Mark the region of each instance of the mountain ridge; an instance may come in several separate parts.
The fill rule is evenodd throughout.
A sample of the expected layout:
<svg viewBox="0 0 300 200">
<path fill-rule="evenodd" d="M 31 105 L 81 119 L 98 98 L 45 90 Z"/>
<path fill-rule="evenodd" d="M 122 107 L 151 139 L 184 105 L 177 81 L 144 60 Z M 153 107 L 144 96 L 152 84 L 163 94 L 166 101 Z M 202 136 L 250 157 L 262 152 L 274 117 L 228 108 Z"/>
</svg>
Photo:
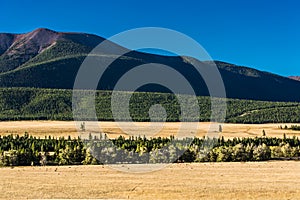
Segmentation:
<svg viewBox="0 0 300 200">
<path fill-rule="evenodd" d="M 300 76 L 288 76 L 288 78 L 298 81 L 300 81 Z"/>
<path fill-rule="evenodd" d="M 0 33 L 0 87 L 24 87 L 51 88 L 72 89 L 77 72 L 81 64 L 87 55 L 91 50 L 105 39 L 99 36 L 85 33 L 63 32 L 58 32 L 44 28 L 40 28 L 31 32 L 22 34 Z M 260 100 L 275 101 L 300 101 L 300 94 L 296 94 L 296 91 L 300 90 L 300 82 L 289 78 L 247 67 L 220 61 L 214 61 L 219 70 L 224 82 L 227 97 L 232 98 Z M 120 77 L 127 72 L 138 65 L 150 63 L 159 63 L 167 65 L 181 73 L 190 83 L 198 96 L 210 96 L 207 87 L 202 77 L 193 67 L 186 56 L 166 56 L 146 53 L 135 51 L 131 51 L 114 61 L 106 71 L 105 76 L 101 79 L 97 89 L 106 90 L 112 90 Z M 118 51 L 122 47 L 114 43 L 109 41 L 109 48 L 98 52 L 98 56 L 99 62 Z M 141 91 L 171 92 L 167 89 L 157 85 L 149 85 L 138 89 Z M 202 68 L 210 67 L 213 61 L 199 61 Z"/>
<path fill-rule="evenodd" d="M 62 32 L 57 32 L 49 29 L 43 28 L 39 28 L 31 32 L 22 34 L 18 34 L 4 33 L 0 34 L 0 72 L 4 72 L 12 70 L 22 65 L 31 59 L 42 53 L 44 51 L 53 46 L 58 42 L 72 42 L 81 44 L 84 39 L 84 45 L 90 47 L 89 51 L 102 41 L 105 39 L 95 35 L 82 33 Z M 93 39 L 88 39 L 89 36 Z"/>
</svg>

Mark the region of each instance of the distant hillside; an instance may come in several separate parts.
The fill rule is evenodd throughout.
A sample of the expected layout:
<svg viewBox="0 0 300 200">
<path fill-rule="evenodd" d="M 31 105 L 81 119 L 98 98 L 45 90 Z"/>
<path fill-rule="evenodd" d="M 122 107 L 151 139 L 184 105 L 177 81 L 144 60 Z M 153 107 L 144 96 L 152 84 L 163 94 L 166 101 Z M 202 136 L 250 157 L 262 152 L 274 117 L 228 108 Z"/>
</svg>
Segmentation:
<svg viewBox="0 0 300 200">
<path fill-rule="evenodd" d="M 23 88 L 0 88 L 0 121 L 7 120 L 73 120 L 72 107 L 72 90 L 58 89 L 45 89 Z M 232 99 L 227 99 L 227 103 L 226 122 L 237 123 L 300 123 L 300 103 L 290 102 L 274 102 Z M 152 105 L 159 104 L 165 108 L 167 116 L 167 121 L 179 122 L 181 109 L 175 95 L 166 93 L 155 93 L 135 92 L 130 101 L 129 110 L 133 121 L 150 121 L 149 114 L 149 110 Z M 111 109 L 111 91 L 97 91 L 95 102 L 98 119 L 102 121 L 114 121 Z M 210 121 L 211 112 L 210 107 L 211 102 L 209 97 L 197 97 L 200 109 L 199 116 L 199 121 Z M 117 120 L 129 120 L 124 117 Z M 124 114 L 120 113 L 120 116 L 127 116 Z M 86 121 L 91 119 L 85 118 Z"/>
<path fill-rule="evenodd" d="M 38 29 L 29 33 L 23 34 L 0 34 L 0 87 L 24 87 L 47 88 L 72 89 L 77 72 L 86 55 L 97 45 L 105 39 L 95 35 L 80 33 L 63 33 L 54 31 L 47 29 Z M 216 61 L 218 67 L 224 81 L 227 97 L 231 98 L 276 101 L 300 101 L 300 86 L 300 82 L 284 77 L 246 67 L 238 66 L 228 63 Z M 193 67 L 187 57 L 156 55 L 132 51 L 113 62 L 100 81 L 98 89 L 103 90 L 112 90 L 114 86 L 121 76 L 128 71 L 138 65 L 149 63 L 160 63 L 170 66 L 175 69 L 188 79 L 198 96 L 208 96 L 209 94 L 206 86 L 202 78 Z M 100 61 L 114 55 L 114 51 L 124 47 L 111 43 L 110 48 L 102 52 L 98 52 L 97 58 Z M 171 92 L 163 87 L 151 84 L 139 89 L 139 91 L 166 92 Z M 211 62 L 202 62 L 198 61 L 203 69 L 211 67 Z"/>
</svg>

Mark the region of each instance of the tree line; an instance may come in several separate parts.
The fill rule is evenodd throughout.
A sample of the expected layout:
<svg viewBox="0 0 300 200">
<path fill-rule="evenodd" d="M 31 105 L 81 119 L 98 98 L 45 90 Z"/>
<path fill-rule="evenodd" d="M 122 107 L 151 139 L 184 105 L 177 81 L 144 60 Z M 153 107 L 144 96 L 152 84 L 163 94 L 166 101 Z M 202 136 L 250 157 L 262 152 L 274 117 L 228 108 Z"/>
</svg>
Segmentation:
<svg viewBox="0 0 300 200">
<path fill-rule="evenodd" d="M 22 136 L 14 135 L 0 136 L 0 166 L 7 166 L 49 165 L 77 165 L 100 164 L 137 163 L 203 162 L 224 162 L 247 161 L 260 161 L 274 159 L 299 159 L 300 155 L 300 141 L 298 137 L 287 138 L 284 134 L 284 138 L 266 137 L 244 138 L 236 138 L 225 140 L 223 137 L 219 138 L 192 138 L 178 139 L 172 136 L 165 138 L 159 137 L 155 138 L 137 137 L 133 137 L 125 138 L 121 136 L 115 139 L 108 139 L 106 135 L 101 134 L 95 135 L 90 134 L 88 139 L 65 137 L 55 138 L 53 137 L 37 138 L 26 133 Z"/>
</svg>

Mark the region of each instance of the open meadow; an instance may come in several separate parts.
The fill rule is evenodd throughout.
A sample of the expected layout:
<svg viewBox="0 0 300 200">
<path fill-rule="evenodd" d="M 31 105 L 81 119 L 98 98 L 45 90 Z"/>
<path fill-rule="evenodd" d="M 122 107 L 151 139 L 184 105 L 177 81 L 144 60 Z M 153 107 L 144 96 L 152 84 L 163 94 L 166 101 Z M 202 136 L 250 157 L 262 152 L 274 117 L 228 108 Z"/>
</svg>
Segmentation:
<svg viewBox="0 0 300 200">
<path fill-rule="evenodd" d="M 78 132 L 74 121 L 5 121 L 0 123 L 0 135 L 16 134 L 23 135 L 26 131 L 31 135 L 43 138 L 50 135 L 56 137 L 66 136 L 77 137 L 80 135 L 80 128 Z M 221 125 L 222 127 L 222 132 L 216 134 L 220 136 L 224 136 L 224 138 L 243 137 L 249 137 L 262 136 L 263 129 L 268 137 L 282 137 L 284 133 L 288 136 L 300 136 L 300 131 L 288 130 L 278 128 L 281 126 L 300 125 L 295 123 L 291 124 L 286 123 L 276 124 L 235 124 L 225 123 Z M 125 122 L 121 122 L 122 128 L 128 131 L 131 135 L 153 137 L 168 137 L 171 135 L 176 135 L 181 124 L 177 122 L 157 123 L 154 122 L 150 127 L 150 122 L 134 122 L 137 128 L 132 128 L 132 124 Z M 91 128 L 86 128 L 85 133 L 96 133 L 100 131 L 106 133 L 109 138 L 115 138 L 120 135 L 127 136 L 120 128 L 116 122 L 99 122 L 99 127 L 91 126 Z M 211 123 L 207 122 L 201 122 L 195 125 L 198 125 L 197 133 L 195 135 L 199 137 L 206 135 Z M 182 131 L 187 137 L 195 134 L 190 132 L 195 123 L 190 123 L 191 129 L 187 126 L 183 127 Z M 152 131 L 156 129 L 156 132 Z"/>
<path fill-rule="evenodd" d="M 0 168 L 0 198 L 5 199 L 23 199 L 27 198 L 34 199 L 39 199 L 43 198 L 52 199 L 60 199 L 64 198 L 73 199 L 85 198 L 104 199 L 273 199 L 300 199 L 300 162 L 291 161 L 269 162 L 244 162 L 222 163 L 193 163 L 171 164 L 162 170 L 145 173 L 127 173 L 114 170 L 107 166 L 64 166 L 28 167 Z"/>
<path fill-rule="evenodd" d="M 262 162 L 215 162 L 193 163 L 178 163 L 170 164 L 160 170 L 143 173 L 125 173 L 132 168 L 138 166 L 144 169 L 149 166 L 154 168 L 156 164 L 139 164 L 118 164 L 119 171 L 107 165 L 86 165 L 52 166 L 0 167 L 0 199 L 80 199 L 84 198 L 103 199 L 300 199 L 300 161 L 264 161 Z M 11 122 L 0 122 L 0 135 L 17 134 L 23 135 L 26 131 L 31 135 L 43 138 L 50 135 L 56 137 L 79 137 L 81 130 L 77 131 L 74 121 L 13 121 Z M 222 124 L 221 132 L 216 131 L 219 136 L 223 136 L 228 139 L 235 137 L 249 137 L 262 136 L 263 129 L 268 137 L 282 137 L 284 133 L 288 136 L 300 136 L 300 131 L 296 131 L 278 128 L 293 124 Z M 151 127 L 149 122 L 139 122 L 134 124 L 139 128 L 133 128 L 129 122 L 122 122 L 122 127 L 133 135 L 144 135 L 151 137 L 176 135 L 181 123 L 165 123 L 160 131 L 160 123 L 154 123 Z M 127 136 L 118 126 L 116 122 L 99 122 L 102 132 L 106 133 L 110 139 L 120 135 Z M 200 137 L 206 135 L 211 123 L 198 123 L 198 131 L 195 135 Z M 97 133 L 101 129 L 86 126 L 85 132 Z M 191 131 L 187 125 L 182 132 L 189 136 Z M 155 134 L 151 134 L 153 130 L 159 131 Z M 190 123 L 192 128 L 196 123 Z"/>
</svg>

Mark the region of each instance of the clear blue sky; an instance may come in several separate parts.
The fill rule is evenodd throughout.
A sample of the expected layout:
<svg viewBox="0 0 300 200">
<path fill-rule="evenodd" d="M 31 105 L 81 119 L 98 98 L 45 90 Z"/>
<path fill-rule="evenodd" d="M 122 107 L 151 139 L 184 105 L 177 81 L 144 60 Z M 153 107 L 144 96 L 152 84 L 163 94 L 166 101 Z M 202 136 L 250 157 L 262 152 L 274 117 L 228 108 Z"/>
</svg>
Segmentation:
<svg viewBox="0 0 300 200">
<path fill-rule="evenodd" d="M 59 31 L 69 31 L 93 33 L 105 37 L 109 37 L 122 31 L 138 27 L 153 26 L 169 28 L 179 31 L 191 37 L 197 41 L 206 49 L 213 59 L 256 68 L 282 75 L 300 75 L 300 1 L 296 0 L 216 0 L 174 1 L 153 0 L 149 1 L 135 0 L 122 0 L 68 1 L 59 0 L 43 1 L 3 0 L 1 4 L 0 21 L 0 32 L 11 32 L 16 33 L 29 32 L 41 26 Z"/>
</svg>

